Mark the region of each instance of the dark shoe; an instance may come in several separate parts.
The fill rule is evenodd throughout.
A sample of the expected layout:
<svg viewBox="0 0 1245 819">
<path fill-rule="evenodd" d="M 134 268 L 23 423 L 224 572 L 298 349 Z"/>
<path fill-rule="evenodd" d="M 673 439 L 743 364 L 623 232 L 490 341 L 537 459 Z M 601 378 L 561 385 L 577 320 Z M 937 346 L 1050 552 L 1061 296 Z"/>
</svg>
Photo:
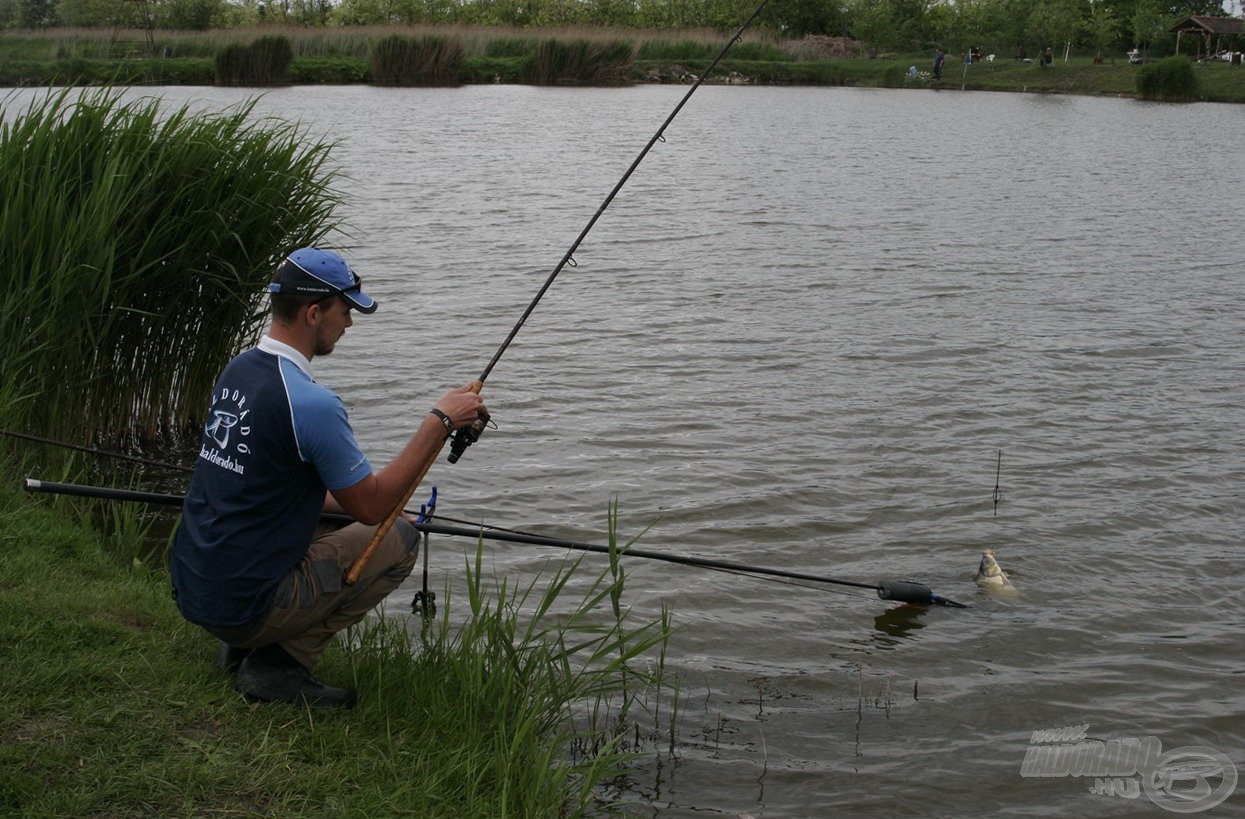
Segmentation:
<svg viewBox="0 0 1245 819">
<path fill-rule="evenodd" d="M 236 674 L 243 660 L 251 653 L 251 649 L 236 647 L 222 642 L 218 650 L 214 663 L 214 667 L 228 674 Z"/>
<path fill-rule="evenodd" d="M 237 673 L 235 688 L 250 702 L 283 702 L 323 707 L 351 708 L 355 705 L 356 696 L 348 690 L 327 685 L 314 678 L 309 671 L 278 647 L 274 645 L 252 651 L 242 662 Z"/>
</svg>

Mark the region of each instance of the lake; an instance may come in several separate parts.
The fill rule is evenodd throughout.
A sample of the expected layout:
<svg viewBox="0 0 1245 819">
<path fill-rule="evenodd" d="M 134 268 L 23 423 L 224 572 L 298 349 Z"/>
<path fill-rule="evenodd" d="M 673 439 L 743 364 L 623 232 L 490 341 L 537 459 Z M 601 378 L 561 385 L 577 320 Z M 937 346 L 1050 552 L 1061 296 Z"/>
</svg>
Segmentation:
<svg viewBox="0 0 1245 819">
<path fill-rule="evenodd" d="M 1178 809 L 1240 815 L 1245 785 L 1223 802 L 1237 770 L 1245 770 L 1245 556 L 1245 198 L 1245 107 L 1212 104 L 1164 105 L 1119 99 L 942 91 L 712 86 L 699 90 L 588 237 L 491 374 L 484 392 L 497 424 L 454 467 L 442 462 L 431 472 L 445 515 L 601 543 L 608 504 L 617 500 L 623 536 L 644 533 L 638 547 L 860 581 L 912 578 L 972 609 L 896 607 L 866 590 L 778 583 L 643 560 L 628 561 L 628 598 L 641 618 L 670 606 L 677 628 L 666 661 L 682 686 L 675 743 L 655 737 L 619 794 L 637 816 L 1164 815 Z M 316 374 L 344 396 L 366 452 L 383 465 L 443 389 L 475 379 L 558 260 L 685 90 L 667 85 L 605 90 L 481 85 L 456 89 L 292 88 L 267 91 L 258 107 L 338 143 L 346 254 L 382 308 L 358 321 Z M 1034 763 L 1078 742 L 1162 744 L 1157 778 L 1126 764 L 1108 775 L 1089 762 Z M 493 546 L 488 555 L 499 571 L 523 579 L 562 554 L 528 547 Z M 972 578 L 983 548 L 994 548 L 1021 595 L 984 593 Z M 220 108 L 255 91 L 165 87 L 133 91 Z M 434 587 L 460 574 L 466 543 L 433 538 Z"/>
</svg>

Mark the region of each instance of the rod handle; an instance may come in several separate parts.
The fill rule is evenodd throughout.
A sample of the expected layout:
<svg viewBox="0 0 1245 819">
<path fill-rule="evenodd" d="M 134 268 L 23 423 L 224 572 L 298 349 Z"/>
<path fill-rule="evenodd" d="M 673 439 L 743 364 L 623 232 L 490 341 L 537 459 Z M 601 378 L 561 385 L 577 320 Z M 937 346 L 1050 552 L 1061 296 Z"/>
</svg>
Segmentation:
<svg viewBox="0 0 1245 819">
<path fill-rule="evenodd" d="M 434 449 L 409 486 L 402 499 L 377 527 L 366 547 L 354 561 L 342 579 L 346 586 L 352 586 L 356 584 L 379 545 L 403 511 L 443 449 L 447 436 Z M 471 392 L 479 395 L 483 386 L 483 380 L 475 380 L 471 386 Z"/>
</svg>

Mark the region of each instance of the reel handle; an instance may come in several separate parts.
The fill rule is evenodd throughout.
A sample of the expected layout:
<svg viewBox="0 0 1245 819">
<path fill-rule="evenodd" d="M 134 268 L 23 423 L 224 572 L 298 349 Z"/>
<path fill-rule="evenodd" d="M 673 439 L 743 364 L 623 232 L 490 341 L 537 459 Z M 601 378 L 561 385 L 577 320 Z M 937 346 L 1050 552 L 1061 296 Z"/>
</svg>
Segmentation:
<svg viewBox="0 0 1245 819">
<path fill-rule="evenodd" d="M 456 463 L 468 447 L 477 441 L 486 428 L 487 418 L 477 418 L 470 427 L 466 427 L 455 430 L 450 437 L 450 453 L 447 458 L 448 462 L 452 464 Z M 471 391 L 478 395 L 483 387 L 483 380 L 477 380 L 472 383 Z"/>
</svg>

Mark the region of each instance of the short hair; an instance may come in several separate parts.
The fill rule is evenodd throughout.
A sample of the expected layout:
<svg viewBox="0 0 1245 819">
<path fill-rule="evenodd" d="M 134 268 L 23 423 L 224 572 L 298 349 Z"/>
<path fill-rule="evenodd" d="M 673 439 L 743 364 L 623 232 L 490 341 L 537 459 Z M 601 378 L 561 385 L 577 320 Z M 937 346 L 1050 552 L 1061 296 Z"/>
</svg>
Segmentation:
<svg viewBox="0 0 1245 819">
<path fill-rule="evenodd" d="M 325 302 L 339 297 L 335 294 L 326 297 L 301 294 L 281 293 L 270 293 L 270 305 L 272 314 L 275 319 L 285 322 L 293 321 L 297 316 L 299 311 L 305 306 Z"/>
</svg>

